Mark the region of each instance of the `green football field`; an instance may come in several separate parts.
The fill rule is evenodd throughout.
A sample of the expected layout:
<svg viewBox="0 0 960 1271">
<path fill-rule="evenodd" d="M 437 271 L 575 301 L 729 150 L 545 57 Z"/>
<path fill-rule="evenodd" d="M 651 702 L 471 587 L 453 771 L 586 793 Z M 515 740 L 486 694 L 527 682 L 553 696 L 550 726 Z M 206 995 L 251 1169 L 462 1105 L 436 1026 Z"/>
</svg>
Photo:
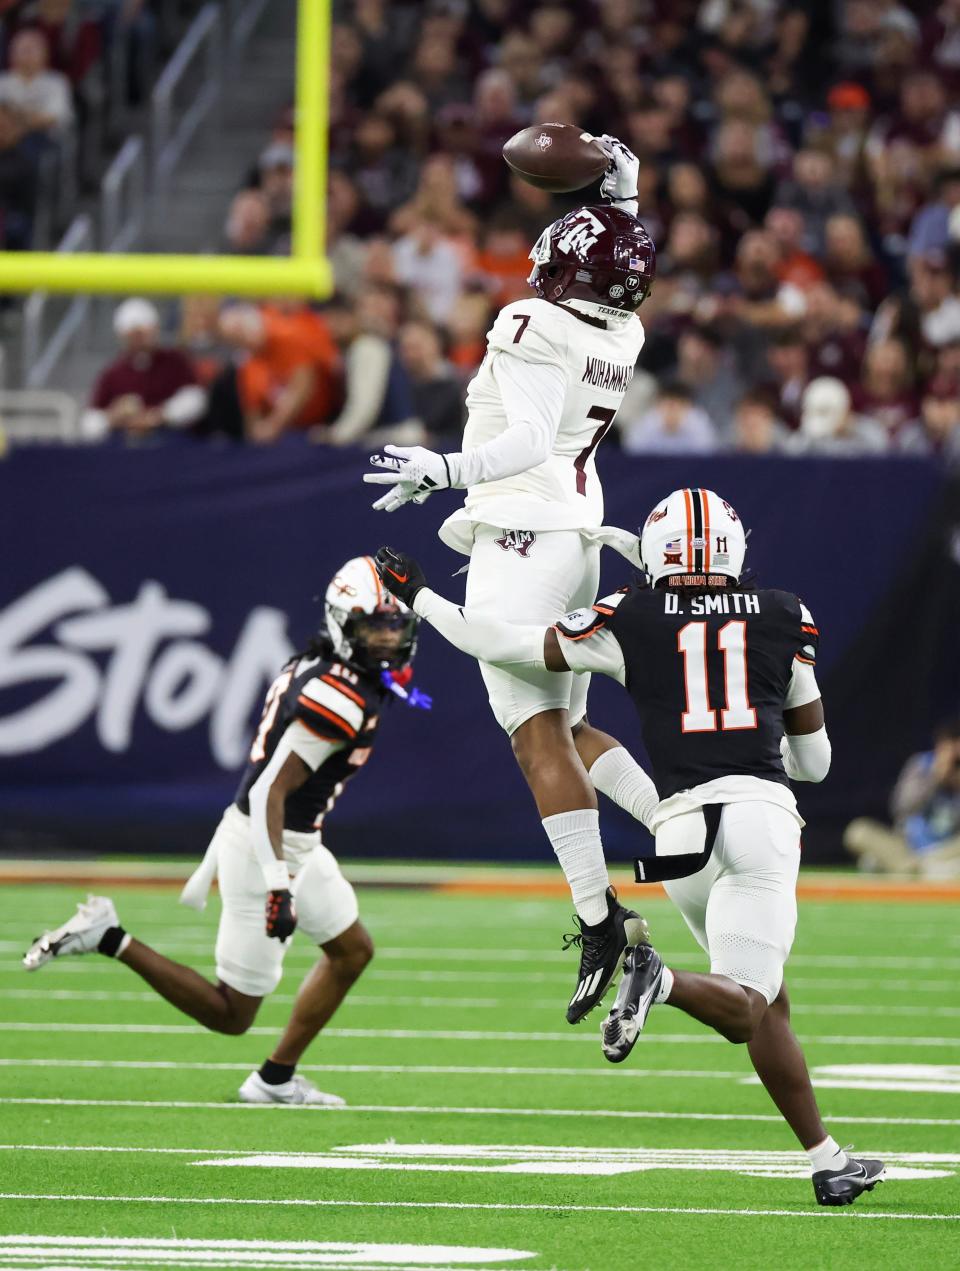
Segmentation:
<svg viewBox="0 0 960 1271">
<path fill-rule="evenodd" d="M 295 940 L 281 985 L 245 1038 L 210 1036 L 157 998 L 127 969 L 97 955 L 67 959 L 28 976 L 18 959 L 35 933 L 66 919 L 83 890 L 60 885 L 19 885 L 6 889 L 0 1024 L 0 1268 L 223 1267 L 463 1268 L 598 1271 L 623 1268 L 950 1268 L 960 1266 L 960 937 L 954 904 L 804 902 L 790 971 L 795 1017 L 830 1128 L 839 1141 L 888 1160 L 888 1179 L 850 1208 L 823 1211 L 815 1205 L 804 1158 L 751 1075 L 747 1055 L 668 1007 L 656 1008 L 641 1042 L 622 1068 L 605 1064 L 598 1047 L 599 1011 L 575 1029 L 562 1018 L 577 961 L 559 948 L 570 907 L 558 900 L 365 887 L 361 911 L 377 942 L 378 956 L 302 1068 L 316 1083 L 347 1098 L 347 1110 L 246 1107 L 233 1101 L 240 1081 L 267 1054 L 312 952 Z M 210 973 L 217 903 L 200 916 L 175 904 L 176 891 L 158 887 L 114 892 L 126 928 L 166 953 Z M 703 960 L 669 902 L 655 898 L 646 907 L 656 942 L 673 964 L 703 970 Z"/>
</svg>

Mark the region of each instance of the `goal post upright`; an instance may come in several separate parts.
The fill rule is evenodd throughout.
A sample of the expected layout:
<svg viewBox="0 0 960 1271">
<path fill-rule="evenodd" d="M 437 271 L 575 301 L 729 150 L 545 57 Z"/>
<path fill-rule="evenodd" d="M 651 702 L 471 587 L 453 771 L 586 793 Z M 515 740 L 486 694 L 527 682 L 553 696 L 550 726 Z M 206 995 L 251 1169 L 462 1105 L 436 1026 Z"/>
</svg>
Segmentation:
<svg viewBox="0 0 960 1271">
<path fill-rule="evenodd" d="M 0 252 L 0 294 L 40 291 L 65 293 L 114 294 L 226 294 L 251 297 L 280 296 L 327 297 L 332 290 L 332 270 L 325 253 L 328 87 L 331 0 L 298 0 L 295 111 L 295 172 L 292 217 L 292 244 L 290 257 L 236 257 L 223 255 L 26 252 Z"/>
</svg>

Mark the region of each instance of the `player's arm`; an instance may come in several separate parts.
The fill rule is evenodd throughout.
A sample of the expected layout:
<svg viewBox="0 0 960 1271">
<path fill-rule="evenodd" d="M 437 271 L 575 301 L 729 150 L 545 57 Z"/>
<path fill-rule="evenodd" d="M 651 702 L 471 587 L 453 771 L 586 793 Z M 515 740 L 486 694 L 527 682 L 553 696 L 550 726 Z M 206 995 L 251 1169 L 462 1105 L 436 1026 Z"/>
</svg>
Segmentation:
<svg viewBox="0 0 960 1271">
<path fill-rule="evenodd" d="M 819 633 L 808 610 L 801 604 L 801 624 L 800 645 L 794 658 L 790 682 L 785 699 L 783 715 L 785 735 L 781 743 L 781 755 L 786 773 L 793 780 L 820 782 L 827 776 L 831 760 L 831 745 L 826 731 L 823 705 L 815 674 L 815 667 Z"/>
<path fill-rule="evenodd" d="M 326 760 L 343 747 L 344 742 L 312 733 L 309 727 L 298 720 L 293 720 L 281 738 L 270 762 L 250 789 L 248 798 L 254 850 L 267 886 L 266 934 L 285 941 L 296 928 L 296 913 L 290 888 L 290 875 L 284 858 L 283 839 L 286 801 Z"/>
<path fill-rule="evenodd" d="M 568 377 L 563 354 L 541 331 L 528 327 L 530 315 L 501 313 L 490 335 L 491 371 L 499 391 L 509 426 L 486 443 L 460 452 L 437 454 L 422 447 L 385 446 L 383 455 L 371 456 L 371 464 L 386 471 L 364 475 L 364 482 L 391 487 L 373 506 L 379 510 L 391 511 L 411 500 L 421 502 L 437 489 L 458 488 L 509 478 L 544 463 L 553 449 L 562 415 Z M 516 341 L 524 342 L 522 350 L 512 348 Z"/>
<path fill-rule="evenodd" d="M 491 665 L 506 666 L 524 666 L 556 672 L 596 670 L 622 680 L 622 656 L 611 658 L 607 646 L 598 640 L 594 646 L 597 656 L 588 658 L 581 648 L 581 634 L 592 634 L 587 631 L 572 636 L 576 643 L 558 637 L 558 629 L 537 624 L 515 624 L 456 605 L 428 588 L 422 569 L 412 557 L 385 547 L 377 553 L 376 561 L 384 586 L 431 625 L 449 642 L 466 654 Z M 585 610 L 592 615 L 594 628 L 602 626 L 601 615 Z M 570 657 L 575 648 L 579 657 Z"/>
</svg>

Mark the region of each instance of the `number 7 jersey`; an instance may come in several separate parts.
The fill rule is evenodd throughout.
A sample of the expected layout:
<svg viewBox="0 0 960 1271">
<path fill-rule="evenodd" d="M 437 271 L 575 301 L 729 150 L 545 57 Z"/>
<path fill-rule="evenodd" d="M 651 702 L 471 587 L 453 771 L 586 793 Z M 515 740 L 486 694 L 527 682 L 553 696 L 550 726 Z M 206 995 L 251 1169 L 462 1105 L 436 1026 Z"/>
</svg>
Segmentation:
<svg viewBox="0 0 960 1271">
<path fill-rule="evenodd" d="M 463 436 L 463 451 L 487 443 L 508 429 L 510 419 L 548 416 L 555 433 L 551 455 L 544 461 L 512 476 L 469 486 L 464 507 L 446 522 L 440 536 L 451 546 L 464 551 L 463 527 L 475 521 L 504 528 L 543 531 L 600 527 L 603 519 L 603 497 L 595 466 L 595 451 L 609 430 L 631 380 L 645 336 L 639 317 L 611 310 L 603 328 L 580 317 L 570 310 L 533 297 L 504 307 L 488 334 L 486 355 L 467 392 L 468 419 Z"/>
</svg>

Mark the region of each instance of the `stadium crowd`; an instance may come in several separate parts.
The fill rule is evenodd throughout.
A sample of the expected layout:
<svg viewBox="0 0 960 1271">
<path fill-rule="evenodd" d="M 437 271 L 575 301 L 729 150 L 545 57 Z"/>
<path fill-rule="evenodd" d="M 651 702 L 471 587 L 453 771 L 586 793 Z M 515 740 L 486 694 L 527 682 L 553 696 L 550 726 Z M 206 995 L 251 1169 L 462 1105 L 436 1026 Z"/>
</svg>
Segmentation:
<svg viewBox="0 0 960 1271">
<path fill-rule="evenodd" d="M 527 5 L 510 0 L 355 1 L 335 6 L 331 81 L 328 243 L 338 294 L 318 310 L 290 303 L 185 302 L 176 318 L 176 339 L 203 394 L 184 418 L 180 380 L 165 386 L 182 400 L 169 416 L 150 366 L 162 322 L 154 310 L 146 343 L 117 317 L 121 356 L 94 391 L 97 427 L 183 426 L 266 442 L 295 427 L 330 445 L 397 438 L 453 447 L 463 424 L 462 390 L 484 354 L 484 335 L 498 306 L 525 295 L 529 249 L 544 224 L 597 191 L 553 197 L 513 177 L 500 157 L 504 140 L 528 122 L 561 120 L 618 136 L 640 156 L 639 211 L 658 248 L 657 284 L 640 313 L 648 339 L 618 423 L 628 453 L 736 450 L 754 453 L 936 454 L 960 464 L 960 0 L 821 0 L 595 0 Z M 288 252 L 294 168 L 292 111 L 242 182 L 224 218 L 224 249 L 236 253 Z M 122 407 L 104 389 L 109 381 L 124 383 Z"/>
</svg>

